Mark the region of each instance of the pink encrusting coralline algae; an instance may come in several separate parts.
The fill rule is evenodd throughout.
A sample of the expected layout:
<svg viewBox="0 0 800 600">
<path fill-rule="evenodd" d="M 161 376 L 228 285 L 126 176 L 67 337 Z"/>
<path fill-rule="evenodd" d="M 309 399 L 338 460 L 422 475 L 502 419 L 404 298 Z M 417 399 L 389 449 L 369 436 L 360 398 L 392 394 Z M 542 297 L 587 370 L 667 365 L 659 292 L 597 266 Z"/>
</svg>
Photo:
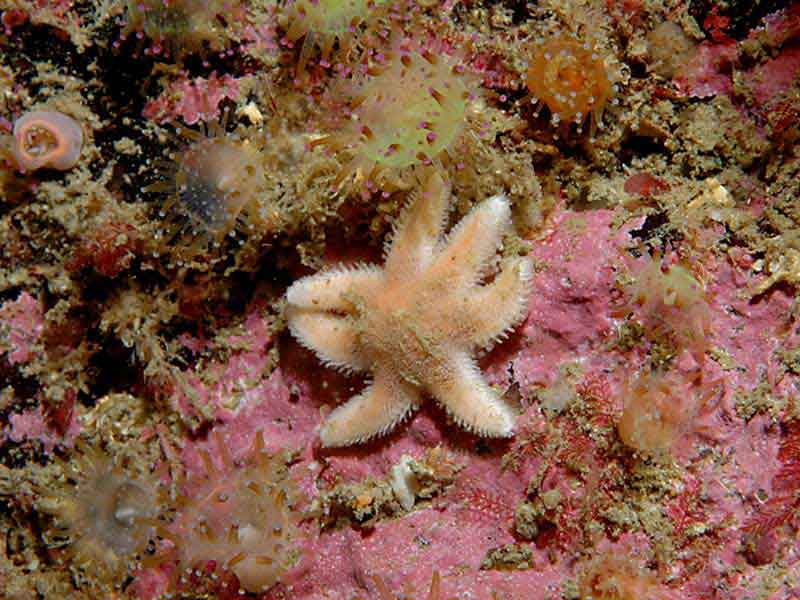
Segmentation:
<svg viewBox="0 0 800 600">
<path fill-rule="evenodd" d="M 22 292 L 16 300 L 8 300 L 0 306 L 0 318 L 2 322 L 0 329 L 0 346 L 10 364 L 25 364 L 33 358 L 36 352 L 36 346 L 44 329 L 44 317 L 42 307 L 38 300 L 26 292 Z"/>
<path fill-rule="evenodd" d="M 150 102 L 144 107 L 143 116 L 160 123 L 175 122 L 180 118 L 186 125 L 194 125 L 201 121 L 208 122 L 220 119 L 220 103 L 225 99 L 236 100 L 239 95 L 239 88 L 237 80 L 228 74 L 219 77 L 216 73 L 212 73 L 210 78 L 181 79 L 170 84 L 158 98 Z"/>
<path fill-rule="evenodd" d="M 768 14 L 767 3 L 638 1 L 499 3 L 426 0 L 243 2 L 239 0 L 113 0 L 91 3 L 8 0 L 0 12 L 0 531 L 0 599 L 229 600 L 787 600 L 800 597 L 800 339 L 798 297 L 800 282 L 800 2 Z"/>
<path fill-rule="evenodd" d="M 755 358 L 773 356 L 790 307 L 782 291 L 769 301 L 744 308 L 736 297 L 741 285 L 729 263 L 708 263 L 714 343 L 729 350 L 731 359 L 724 385 L 714 384 L 713 405 L 680 431 L 672 454 L 681 460 L 668 468 L 620 444 L 613 427 L 623 408 L 617 393 L 623 387 L 622 375 L 633 376 L 643 368 L 643 348 L 610 348 L 620 326 L 611 297 L 618 254 L 633 243 L 630 233 L 641 221 L 615 227 L 612 213 L 584 214 L 564 211 L 556 215 L 531 257 L 540 265 L 528 320 L 509 342 L 510 352 L 485 358 L 487 370 L 505 365 L 523 398 L 514 441 L 485 443 L 482 453 L 474 455 L 475 437 L 453 430 L 439 410 L 425 408 L 386 439 L 343 453 L 319 451 L 316 428 L 320 426 L 319 389 L 325 397 L 346 396 L 351 385 L 339 375 L 321 380 L 301 364 L 314 360 L 304 350 L 287 348 L 285 363 L 267 379 L 244 392 L 239 413 L 217 412 L 215 430 L 222 435 L 233 457 L 245 452 L 255 431 L 261 431 L 270 450 L 291 449 L 295 454 L 289 472 L 304 495 L 300 505 L 312 519 L 301 524 L 296 535 L 297 561 L 286 573 L 279 589 L 295 598 L 327 598 L 331 589 L 341 598 L 376 597 L 375 575 L 391 589 L 425 597 L 434 568 L 441 574 L 442 597 L 540 598 L 569 589 L 570 581 L 599 590 L 619 589 L 615 599 L 645 588 L 657 598 L 704 598 L 714 581 L 723 581 L 745 599 L 747 588 L 770 585 L 744 550 L 761 497 L 768 496 L 780 471 L 781 432 L 764 413 L 745 421 L 737 414 L 736 397 L 758 388 L 760 373 L 777 365 Z M 627 479 L 649 467 L 667 476 L 657 498 L 624 496 Z M 218 372 L 220 390 L 242 385 L 254 372 L 236 367 L 241 358 L 235 355 Z M 703 378 L 717 382 L 725 374 L 716 361 L 703 364 Z M 544 326 L 533 326 L 545 306 L 563 307 Z M 585 549 L 588 531 L 600 536 L 605 555 Z M 250 333 L 235 344 L 246 349 L 264 334 L 251 322 Z M 440 488 L 435 485 L 436 471 L 449 464 L 454 473 Z M 197 454 L 187 445 L 184 462 L 202 470 Z M 707 458 L 710 447 L 719 449 L 727 459 L 718 463 Z M 336 525 L 347 515 L 361 523 L 357 529 Z M 737 564 L 736 573 L 710 570 L 721 564 Z M 612 543 L 621 534 L 626 554 L 620 555 Z M 603 563 L 613 572 L 605 580 L 598 574 Z M 592 583 L 581 583 L 580 573 L 590 573 Z M 681 552 L 681 561 L 669 560 L 669 552 Z M 592 346 L 593 360 L 581 359 Z"/>
</svg>

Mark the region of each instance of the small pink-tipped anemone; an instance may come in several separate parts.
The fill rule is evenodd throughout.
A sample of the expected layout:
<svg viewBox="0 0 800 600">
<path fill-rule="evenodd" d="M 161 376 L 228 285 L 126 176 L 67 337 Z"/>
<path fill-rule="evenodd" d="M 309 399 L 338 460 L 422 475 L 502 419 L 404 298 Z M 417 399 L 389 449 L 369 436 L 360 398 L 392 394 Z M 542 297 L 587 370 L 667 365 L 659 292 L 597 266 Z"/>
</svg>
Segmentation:
<svg viewBox="0 0 800 600">
<path fill-rule="evenodd" d="M 314 48 L 319 44 L 321 51 L 321 60 L 324 65 L 329 61 L 334 45 L 337 41 L 343 54 L 350 48 L 359 25 L 376 15 L 376 7 L 386 0 L 295 0 L 287 3 L 285 13 L 287 20 L 286 32 L 282 40 L 284 44 L 292 45 L 304 36 L 304 41 L 298 62 L 297 73 L 303 73 Z"/>
<path fill-rule="evenodd" d="M 230 30 L 247 20 L 241 0 L 127 0 L 123 33 L 120 39 L 124 40 L 129 34 L 135 34 L 139 39 L 146 37 L 152 42 L 144 53 L 156 55 L 174 55 L 178 57 L 191 53 L 202 53 L 207 50 L 219 52 L 225 50 L 230 44 Z"/>
<path fill-rule="evenodd" d="M 472 98 L 469 82 L 462 69 L 446 56 L 403 49 L 397 46 L 385 56 L 385 62 L 373 66 L 352 81 L 350 89 L 343 91 L 349 100 L 342 116 L 331 128 L 337 130 L 316 142 L 336 153 L 343 165 L 335 182 L 337 186 L 353 178 L 371 183 L 384 172 L 398 172 L 420 165 L 436 164 L 448 157 L 448 150 L 454 148 L 466 127 L 468 106 Z"/>
<path fill-rule="evenodd" d="M 78 162 L 83 142 L 83 134 L 80 125 L 72 118 L 62 113 L 54 111 L 33 111 L 27 113 L 15 121 L 13 130 L 14 142 L 13 154 L 20 171 L 34 171 L 41 168 L 51 168 L 61 170 L 68 170 Z"/>
</svg>

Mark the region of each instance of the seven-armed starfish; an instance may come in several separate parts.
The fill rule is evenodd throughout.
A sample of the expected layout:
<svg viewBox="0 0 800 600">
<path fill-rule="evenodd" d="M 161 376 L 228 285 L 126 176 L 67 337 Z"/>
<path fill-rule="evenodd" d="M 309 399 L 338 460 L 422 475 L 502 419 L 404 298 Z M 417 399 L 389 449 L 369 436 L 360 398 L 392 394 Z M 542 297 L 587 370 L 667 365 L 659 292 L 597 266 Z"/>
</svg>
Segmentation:
<svg viewBox="0 0 800 600">
<path fill-rule="evenodd" d="M 505 196 L 495 196 L 478 205 L 442 240 L 450 190 L 440 176 L 432 175 L 421 193 L 404 211 L 387 250 L 385 266 L 342 267 L 298 280 L 287 291 L 289 327 L 295 337 L 331 365 L 373 373 L 374 380 L 363 392 L 332 411 L 319 433 L 324 446 L 346 446 L 387 432 L 420 405 L 423 392 L 437 399 L 458 424 L 481 435 L 496 437 L 511 436 L 515 414 L 485 382 L 471 354 L 492 344 L 524 317 L 532 268 L 529 258 L 508 259 L 490 284 L 481 285 L 487 264 L 493 258 L 510 221 L 510 206 Z"/>
</svg>

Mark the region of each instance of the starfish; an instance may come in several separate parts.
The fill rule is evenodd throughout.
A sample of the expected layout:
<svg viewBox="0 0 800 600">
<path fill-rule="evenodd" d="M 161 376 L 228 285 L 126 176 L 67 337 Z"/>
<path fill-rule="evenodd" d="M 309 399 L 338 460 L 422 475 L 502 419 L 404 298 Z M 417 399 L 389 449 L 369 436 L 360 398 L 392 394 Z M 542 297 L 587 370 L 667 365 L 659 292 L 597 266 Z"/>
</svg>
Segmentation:
<svg viewBox="0 0 800 600">
<path fill-rule="evenodd" d="M 374 377 L 366 389 L 332 411 L 319 432 L 323 447 L 337 447 L 358 443 L 386 433 L 421 405 L 424 394 L 436 399 L 459 426 L 486 437 L 507 437 L 513 435 L 514 413 L 484 379 L 472 355 L 498 341 L 525 316 L 532 266 L 529 258 L 505 259 L 491 282 L 484 284 L 485 274 L 510 223 L 510 204 L 502 194 L 481 202 L 443 239 L 450 188 L 440 176 L 434 173 L 400 216 L 391 241 L 387 242 L 384 268 L 375 265 L 343 266 L 302 278 L 287 289 L 289 327 L 294 336 L 329 365 L 347 370 L 370 371 Z"/>
</svg>

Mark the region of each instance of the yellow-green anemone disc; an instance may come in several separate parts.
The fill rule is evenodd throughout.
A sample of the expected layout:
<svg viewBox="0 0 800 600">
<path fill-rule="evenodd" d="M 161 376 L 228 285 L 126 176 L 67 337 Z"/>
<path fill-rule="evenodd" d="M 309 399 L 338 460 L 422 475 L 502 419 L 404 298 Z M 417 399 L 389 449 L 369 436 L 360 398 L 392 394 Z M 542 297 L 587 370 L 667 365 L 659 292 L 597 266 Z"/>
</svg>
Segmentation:
<svg viewBox="0 0 800 600">
<path fill-rule="evenodd" d="M 362 135 L 361 147 L 358 152 L 378 165 L 393 168 L 404 168 L 421 162 L 420 156 L 432 158 L 438 155 L 453 144 L 464 126 L 468 94 L 464 83 L 443 60 L 433 65 L 417 54 L 411 54 L 405 65 L 399 60 L 387 71 L 365 82 L 362 93 L 366 99 L 357 112 L 359 126 L 367 128 L 370 134 Z"/>
</svg>

